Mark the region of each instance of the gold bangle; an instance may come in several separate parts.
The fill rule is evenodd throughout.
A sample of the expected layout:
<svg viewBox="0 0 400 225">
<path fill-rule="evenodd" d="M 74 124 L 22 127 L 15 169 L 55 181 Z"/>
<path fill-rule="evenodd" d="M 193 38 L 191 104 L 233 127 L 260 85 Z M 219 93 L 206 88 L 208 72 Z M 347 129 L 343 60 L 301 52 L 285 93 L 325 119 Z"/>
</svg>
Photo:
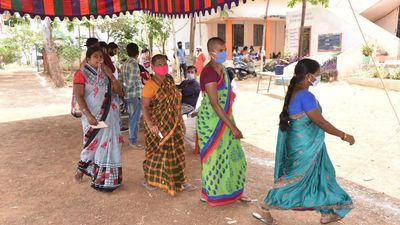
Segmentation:
<svg viewBox="0 0 400 225">
<path fill-rule="evenodd" d="M 343 135 L 342 140 L 345 140 L 347 138 L 347 134 L 343 132 Z"/>
</svg>

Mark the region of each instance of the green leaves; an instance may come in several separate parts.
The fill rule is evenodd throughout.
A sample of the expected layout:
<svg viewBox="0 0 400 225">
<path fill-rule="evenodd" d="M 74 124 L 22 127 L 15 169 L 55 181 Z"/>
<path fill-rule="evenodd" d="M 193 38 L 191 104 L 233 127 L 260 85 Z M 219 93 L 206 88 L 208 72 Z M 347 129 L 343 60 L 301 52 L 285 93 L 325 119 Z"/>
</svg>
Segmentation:
<svg viewBox="0 0 400 225">
<path fill-rule="evenodd" d="M 329 0 L 308 0 L 306 1 L 313 5 L 317 5 L 319 4 L 323 6 L 324 7 L 328 7 L 329 3 Z M 300 3 L 304 0 L 289 0 L 288 3 L 288 7 L 292 8 L 298 3 Z"/>
<path fill-rule="evenodd" d="M 12 63 L 18 60 L 21 56 L 21 54 L 24 54 L 27 60 L 28 64 L 30 64 L 30 52 L 34 49 L 35 45 L 41 45 L 42 41 L 42 37 L 41 37 L 40 33 L 33 31 L 29 25 L 29 23 L 22 22 L 12 27 L 7 27 L 6 33 L 10 34 L 6 37 L 8 38 L 1 39 L 0 44 L 1 47 L 0 54 L 4 59 L 5 63 Z"/>
</svg>

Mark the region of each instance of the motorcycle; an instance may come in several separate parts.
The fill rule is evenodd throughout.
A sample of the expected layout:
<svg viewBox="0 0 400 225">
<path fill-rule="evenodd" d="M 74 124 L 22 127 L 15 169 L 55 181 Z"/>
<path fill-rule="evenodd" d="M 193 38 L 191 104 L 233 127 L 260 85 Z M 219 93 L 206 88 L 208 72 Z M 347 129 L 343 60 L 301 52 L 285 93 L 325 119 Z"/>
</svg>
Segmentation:
<svg viewBox="0 0 400 225">
<path fill-rule="evenodd" d="M 253 60 L 249 59 L 246 59 L 242 56 L 237 56 L 233 59 L 234 71 L 234 72 L 239 81 L 247 78 L 247 76 L 257 77 L 257 73 L 255 71 L 255 66 Z"/>
</svg>

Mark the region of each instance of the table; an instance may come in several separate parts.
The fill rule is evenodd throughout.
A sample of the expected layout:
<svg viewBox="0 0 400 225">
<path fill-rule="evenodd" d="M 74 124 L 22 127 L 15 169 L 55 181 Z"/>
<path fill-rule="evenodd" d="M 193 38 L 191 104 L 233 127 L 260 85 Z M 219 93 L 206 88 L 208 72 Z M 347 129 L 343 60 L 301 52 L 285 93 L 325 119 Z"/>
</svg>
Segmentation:
<svg viewBox="0 0 400 225">
<path fill-rule="evenodd" d="M 280 78 L 282 80 L 283 84 L 284 93 L 286 93 L 286 88 L 284 82 L 285 82 L 285 78 L 290 78 L 290 79 L 294 76 L 292 75 L 276 75 L 274 74 L 276 73 L 267 71 L 268 72 L 260 72 L 256 73 L 259 74 L 259 78 L 257 86 L 257 90 L 256 92 L 257 94 L 259 90 L 267 90 L 267 94 L 268 93 L 270 89 L 270 85 L 272 80 L 272 78 Z M 266 89 L 260 89 L 260 83 L 262 79 L 263 75 L 264 76 L 270 77 L 269 78 L 268 88 Z"/>
</svg>

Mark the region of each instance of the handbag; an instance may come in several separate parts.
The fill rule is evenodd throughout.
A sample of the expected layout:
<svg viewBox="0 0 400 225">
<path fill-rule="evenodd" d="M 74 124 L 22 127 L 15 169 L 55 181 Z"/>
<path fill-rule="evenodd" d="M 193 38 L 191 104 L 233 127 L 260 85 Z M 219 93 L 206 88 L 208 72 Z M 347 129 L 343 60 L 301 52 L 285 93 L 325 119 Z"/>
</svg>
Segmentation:
<svg viewBox="0 0 400 225">
<path fill-rule="evenodd" d="M 80 118 L 82 116 L 82 112 L 81 111 L 78 103 L 74 95 L 72 95 L 71 106 L 71 115 L 76 118 Z"/>
</svg>

